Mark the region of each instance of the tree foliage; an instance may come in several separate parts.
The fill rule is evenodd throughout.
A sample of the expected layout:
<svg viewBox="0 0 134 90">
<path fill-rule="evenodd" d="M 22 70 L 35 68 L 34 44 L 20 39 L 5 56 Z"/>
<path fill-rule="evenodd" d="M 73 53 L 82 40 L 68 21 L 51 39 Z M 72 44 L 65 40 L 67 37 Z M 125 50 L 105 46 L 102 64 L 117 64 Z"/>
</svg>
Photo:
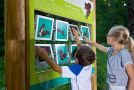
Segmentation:
<svg viewBox="0 0 134 90">
<path fill-rule="evenodd" d="M 3 56 L 4 54 L 4 0 L 0 0 L 0 8 L 1 12 L 0 17 L 0 56 Z"/>
<path fill-rule="evenodd" d="M 128 27 L 131 33 L 131 37 L 132 35 L 134 39 L 134 0 L 128 0 Z"/>
<path fill-rule="evenodd" d="M 100 43 L 106 43 L 106 35 L 111 27 L 117 25 L 122 25 L 127 26 L 128 20 L 128 8 L 126 2 L 126 0 L 96 0 L 96 17 L 97 23 L 96 21 L 97 25 L 97 41 Z"/>
</svg>

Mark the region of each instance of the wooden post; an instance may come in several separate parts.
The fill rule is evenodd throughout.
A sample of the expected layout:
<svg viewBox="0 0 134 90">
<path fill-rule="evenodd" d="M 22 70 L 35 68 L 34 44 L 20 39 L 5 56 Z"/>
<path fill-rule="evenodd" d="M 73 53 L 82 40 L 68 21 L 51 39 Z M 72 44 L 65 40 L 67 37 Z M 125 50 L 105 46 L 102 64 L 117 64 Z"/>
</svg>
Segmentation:
<svg viewBox="0 0 134 90">
<path fill-rule="evenodd" d="M 28 78 L 27 77 L 27 60 L 28 60 L 26 56 L 27 56 L 27 52 L 26 50 L 27 46 L 26 39 L 27 39 L 26 32 L 26 27 L 25 8 L 26 10 L 25 0 L 5 0 L 5 50 L 6 68 L 6 90 L 28 90 L 27 85 Z"/>
<path fill-rule="evenodd" d="M 96 74 L 92 75 L 93 80 L 93 84 L 92 82 L 93 86 L 93 90 L 97 90 L 97 61 L 95 61 L 95 73 Z M 92 36 L 94 33 L 94 39 L 92 40 L 96 41 L 96 0 L 94 0 L 94 11 L 95 9 L 94 16 L 95 14 L 94 18 L 95 16 L 94 21 L 94 31 L 92 31 Z M 96 48 L 94 46 L 93 48 L 95 51 L 96 54 Z M 96 58 L 96 60 L 97 60 L 97 59 Z"/>
</svg>

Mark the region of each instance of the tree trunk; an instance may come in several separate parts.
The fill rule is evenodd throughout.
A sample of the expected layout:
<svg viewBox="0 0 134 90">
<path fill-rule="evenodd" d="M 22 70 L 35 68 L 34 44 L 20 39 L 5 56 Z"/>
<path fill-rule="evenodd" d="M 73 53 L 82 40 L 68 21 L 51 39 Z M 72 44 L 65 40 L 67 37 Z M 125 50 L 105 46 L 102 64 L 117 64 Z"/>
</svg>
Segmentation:
<svg viewBox="0 0 134 90">
<path fill-rule="evenodd" d="M 128 27 L 130 31 L 131 36 L 133 36 L 134 38 L 134 0 L 128 0 Z"/>
</svg>

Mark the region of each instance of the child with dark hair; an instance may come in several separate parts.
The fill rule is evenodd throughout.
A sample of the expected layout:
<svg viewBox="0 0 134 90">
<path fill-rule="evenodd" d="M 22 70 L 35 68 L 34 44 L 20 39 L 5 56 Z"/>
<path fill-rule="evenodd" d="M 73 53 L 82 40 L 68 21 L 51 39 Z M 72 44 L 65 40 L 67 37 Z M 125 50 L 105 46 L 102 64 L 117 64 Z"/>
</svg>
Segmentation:
<svg viewBox="0 0 134 90">
<path fill-rule="evenodd" d="M 62 77 L 67 78 L 71 78 L 71 82 L 72 90 L 91 90 L 91 76 L 92 68 L 91 64 L 95 61 L 95 54 L 93 50 L 87 46 L 82 46 L 78 38 L 79 38 L 77 34 L 75 34 L 77 42 L 78 48 L 78 49 L 75 54 L 76 63 L 74 65 L 70 66 L 60 66 L 58 65 L 50 59 L 45 51 L 41 48 L 40 47 L 36 47 L 36 51 L 38 55 L 42 58 L 46 60 L 46 61 L 50 66 L 53 70 L 61 74 Z"/>
</svg>

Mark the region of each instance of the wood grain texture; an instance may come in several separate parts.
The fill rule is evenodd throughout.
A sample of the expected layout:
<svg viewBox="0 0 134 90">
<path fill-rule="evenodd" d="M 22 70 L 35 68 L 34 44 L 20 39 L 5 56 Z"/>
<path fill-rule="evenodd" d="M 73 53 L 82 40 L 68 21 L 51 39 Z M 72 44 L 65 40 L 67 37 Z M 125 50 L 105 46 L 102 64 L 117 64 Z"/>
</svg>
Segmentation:
<svg viewBox="0 0 134 90">
<path fill-rule="evenodd" d="M 5 5 L 5 13 L 6 11 L 5 16 L 5 17 L 6 21 L 5 19 L 6 25 L 6 39 L 11 40 L 25 40 L 25 0 L 6 0 Z"/>
<path fill-rule="evenodd" d="M 13 40 L 7 40 L 6 45 L 6 84 L 7 90 L 25 90 L 25 66 L 24 68 L 25 64 L 25 41 Z"/>
<path fill-rule="evenodd" d="M 26 52 L 27 44 L 26 39 L 29 39 L 27 38 L 26 37 L 26 27 L 25 22 L 26 24 L 25 18 L 26 20 L 25 15 L 26 17 L 25 12 L 26 7 L 25 4 L 25 0 L 6 0 L 5 3 L 5 50 L 6 68 L 6 86 L 7 90 L 29 90 L 27 89 L 26 88 L 26 83 L 28 79 L 26 78 L 27 74 L 26 72 L 27 68 L 26 66 L 27 66 L 26 62 L 27 58 L 27 50 Z"/>
</svg>

